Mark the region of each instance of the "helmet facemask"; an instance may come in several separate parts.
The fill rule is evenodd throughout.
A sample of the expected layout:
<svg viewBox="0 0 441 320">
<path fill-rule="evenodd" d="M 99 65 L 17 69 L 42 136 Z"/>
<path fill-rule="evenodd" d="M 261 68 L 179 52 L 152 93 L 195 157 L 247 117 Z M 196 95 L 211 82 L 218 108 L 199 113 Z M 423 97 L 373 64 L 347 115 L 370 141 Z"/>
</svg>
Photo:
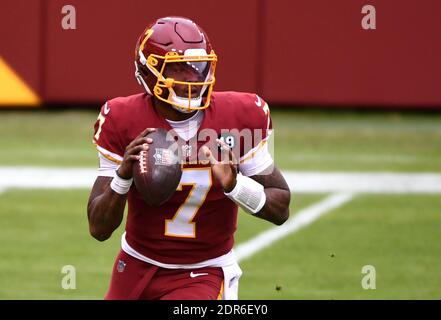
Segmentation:
<svg viewBox="0 0 441 320">
<path fill-rule="evenodd" d="M 217 55 L 212 51 L 208 55 L 204 49 L 187 49 L 182 55 L 174 51 L 168 52 L 163 56 L 154 54 L 150 54 L 146 60 L 144 56 L 140 50 L 140 61 L 156 78 L 156 83 L 152 89 L 147 86 L 146 90 L 160 100 L 167 103 L 180 112 L 189 113 L 195 110 L 205 109 L 209 106 L 211 94 L 215 80 L 214 74 L 217 60 Z"/>
</svg>

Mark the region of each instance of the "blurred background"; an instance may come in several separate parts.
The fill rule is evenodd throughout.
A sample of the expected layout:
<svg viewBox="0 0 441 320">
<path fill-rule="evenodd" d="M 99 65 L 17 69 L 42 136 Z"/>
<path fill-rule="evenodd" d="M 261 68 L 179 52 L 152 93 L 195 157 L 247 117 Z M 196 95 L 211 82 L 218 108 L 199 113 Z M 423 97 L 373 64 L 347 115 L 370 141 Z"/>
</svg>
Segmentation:
<svg viewBox="0 0 441 320">
<path fill-rule="evenodd" d="M 441 63 L 440 20 L 438 15 L 441 5 L 437 0 L 375 1 L 349 0 L 330 3 L 324 0 L 306 1 L 280 1 L 273 3 L 264 0 L 226 1 L 200 0 L 156 2 L 141 0 L 120 1 L 115 0 L 73 1 L 49 0 L 20 1 L 3 0 L 1 6 L 1 30 L 2 88 L 0 104 L 36 105 L 99 104 L 111 97 L 132 94 L 141 90 L 133 79 L 134 44 L 144 28 L 155 18 L 166 15 L 181 15 L 197 21 L 207 32 L 220 58 L 217 76 L 217 90 L 235 90 L 257 92 L 273 103 L 290 107 L 298 105 L 348 107 L 361 106 L 379 109 L 391 108 L 438 109 L 441 104 Z M 375 29 L 366 30 L 362 28 L 362 8 L 368 5 L 375 7 Z M 63 29 L 63 17 L 65 25 L 76 29 Z M 69 18 L 73 13 L 75 22 Z"/>
<path fill-rule="evenodd" d="M 243 272 L 239 298 L 243 299 L 441 299 L 441 244 L 439 236 L 441 227 L 441 2 L 434 0 L 364 0 L 327 1 L 323 0 L 164 1 L 118 0 L 69 1 L 53 0 L 1 0 L 0 5 L 0 209 L 0 299 L 101 299 L 105 294 L 123 226 L 105 243 L 97 243 L 88 234 L 86 208 L 90 187 L 95 178 L 98 158 L 92 142 L 93 128 L 100 107 L 107 99 L 142 92 L 134 78 L 134 47 L 139 35 L 152 20 L 166 15 L 178 15 L 193 19 L 207 32 L 219 58 L 215 89 L 255 92 L 269 102 L 275 130 L 275 160 L 286 176 L 293 193 L 290 219 L 285 236 L 248 256 L 244 251 L 260 233 L 273 231 L 268 223 L 240 214 L 236 239 Z M 320 218 L 305 224 L 295 218 L 306 216 L 334 196 L 343 196 L 341 203 L 322 212 Z M 66 264 L 75 267 L 75 288 L 63 288 L 63 268 Z M 373 273 L 363 271 L 363 266 L 372 266 L 376 277 L 370 279 L 370 289 L 362 284 Z"/>
</svg>

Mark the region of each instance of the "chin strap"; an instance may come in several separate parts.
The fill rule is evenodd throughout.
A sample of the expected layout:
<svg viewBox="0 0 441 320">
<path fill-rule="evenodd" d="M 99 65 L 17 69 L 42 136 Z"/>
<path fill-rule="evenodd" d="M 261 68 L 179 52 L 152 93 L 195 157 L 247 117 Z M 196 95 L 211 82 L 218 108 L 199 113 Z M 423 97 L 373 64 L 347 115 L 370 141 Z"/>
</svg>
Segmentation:
<svg viewBox="0 0 441 320">
<path fill-rule="evenodd" d="M 152 93 L 148 87 L 139 70 L 136 61 L 135 62 L 135 77 L 138 83 L 143 86 L 147 93 L 151 95 L 152 95 Z"/>
</svg>

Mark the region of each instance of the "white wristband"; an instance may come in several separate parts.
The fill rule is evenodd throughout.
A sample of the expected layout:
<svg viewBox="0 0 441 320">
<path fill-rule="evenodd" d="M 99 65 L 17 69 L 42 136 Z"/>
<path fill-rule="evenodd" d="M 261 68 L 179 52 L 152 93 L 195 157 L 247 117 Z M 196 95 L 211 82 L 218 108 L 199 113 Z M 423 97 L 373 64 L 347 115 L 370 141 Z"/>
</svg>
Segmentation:
<svg viewBox="0 0 441 320">
<path fill-rule="evenodd" d="M 259 183 L 252 179 L 241 174 L 238 174 L 236 180 L 236 185 L 232 191 L 228 193 L 224 193 L 225 195 L 240 206 L 246 211 L 251 214 L 255 214 L 260 211 L 263 207 L 266 201 L 266 196 L 264 191 L 264 187 Z"/>
<path fill-rule="evenodd" d="M 113 179 L 110 185 L 112 190 L 119 194 L 123 195 L 128 193 L 129 190 L 133 181 L 133 178 L 129 179 L 124 179 L 119 176 L 118 175 L 115 170 L 115 174 Z"/>
</svg>

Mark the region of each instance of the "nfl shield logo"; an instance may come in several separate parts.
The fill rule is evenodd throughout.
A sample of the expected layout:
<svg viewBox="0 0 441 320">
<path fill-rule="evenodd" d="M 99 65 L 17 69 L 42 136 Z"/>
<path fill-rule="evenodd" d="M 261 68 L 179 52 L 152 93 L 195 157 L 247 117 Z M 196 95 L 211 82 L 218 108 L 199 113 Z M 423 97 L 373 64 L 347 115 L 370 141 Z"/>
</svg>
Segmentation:
<svg viewBox="0 0 441 320">
<path fill-rule="evenodd" d="M 155 160 L 155 165 L 166 165 L 164 166 L 172 165 L 174 160 L 174 155 L 172 151 L 168 149 L 158 148 L 155 149 L 155 153 L 153 156 Z"/>
<path fill-rule="evenodd" d="M 121 273 L 122 272 L 124 271 L 126 264 L 124 261 L 120 260 L 119 259 L 117 267 L 117 271 Z"/>
</svg>

